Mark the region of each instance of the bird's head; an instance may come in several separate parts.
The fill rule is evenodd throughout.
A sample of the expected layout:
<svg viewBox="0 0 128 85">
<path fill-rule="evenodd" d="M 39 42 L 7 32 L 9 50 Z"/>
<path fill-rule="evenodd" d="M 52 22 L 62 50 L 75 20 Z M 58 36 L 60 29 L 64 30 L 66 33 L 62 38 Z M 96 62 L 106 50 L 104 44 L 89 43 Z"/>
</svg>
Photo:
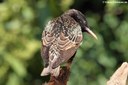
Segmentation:
<svg viewBox="0 0 128 85">
<path fill-rule="evenodd" d="M 97 39 L 97 36 L 90 30 L 88 25 L 87 22 L 86 17 L 85 19 L 84 13 L 83 15 L 80 11 L 73 9 L 71 9 L 67 11 L 63 14 L 65 14 L 70 16 L 77 22 L 78 22 L 81 27 L 82 31 L 82 32 L 86 32 L 90 34 L 96 39 Z"/>
</svg>

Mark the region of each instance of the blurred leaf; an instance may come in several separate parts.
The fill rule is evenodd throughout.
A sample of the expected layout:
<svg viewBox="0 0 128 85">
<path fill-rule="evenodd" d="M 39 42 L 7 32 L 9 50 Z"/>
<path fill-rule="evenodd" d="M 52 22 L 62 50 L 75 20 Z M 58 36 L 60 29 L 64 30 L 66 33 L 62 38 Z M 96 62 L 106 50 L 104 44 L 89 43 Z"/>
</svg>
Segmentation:
<svg viewBox="0 0 128 85">
<path fill-rule="evenodd" d="M 98 78 L 99 85 L 102 85 L 106 84 L 107 80 L 103 75 L 99 75 Z"/>
<path fill-rule="evenodd" d="M 22 64 L 22 61 L 13 57 L 8 54 L 4 57 L 5 61 L 7 61 L 8 64 L 9 62 L 9 64 L 14 71 L 21 77 L 25 77 L 27 73 L 25 67 L 23 62 Z"/>
<path fill-rule="evenodd" d="M 113 29 L 118 29 L 115 27 L 117 27 L 119 23 L 117 19 L 117 17 L 115 17 L 115 16 L 110 14 L 106 14 L 104 17 L 104 20 L 108 26 L 109 26 Z"/>
<path fill-rule="evenodd" d="M 9 65 L 4 62 L 3 64 L 2 62 L 2 66 L 0 63 L 0 79 L 1 79 L 6 76 L 4 75 L 7 74 L 9 67 Z"/>
<path fill-rule="evenodd" d="M 39 46 L 41 46 L 39 42 L 35 41 L 31 41 L 31 42 L 26 41 L 25 48 L 26 49 L 17 49 L 13 51 L 13 53 L 15 56 L 25 60 L 30 59 L 32 57 L 34 56 L 32 56 L 39 48 Z"/>
<path fill-rule="evenodd" d="M 107 0 L 108 3 L 106 4 L 106 11 L 110 13 L 111 12 L 111 13 L 114 13 L 115 10 L 118 5 L 117 3 L 114 3 L 114 2 L 118 2 L 119 0 L 114 0 L 114 1 L 111 0 Z M 110 2 L 110 3 L 109 2 Z M 113 2 L 113 3 L 112 2 Z"/>
<path fill-rule="evenodd" d="M 114 57 L 107 56 L 103 54 L 104 55 L 100 55 L 98 59 L 99 63 L 107 68 L 113 68 L 116 64 L 116 59 L 115 61 Z"/>
<path fill-rule="evenodd" d="M 66 10 L 69 9 L 69 7 L 73 4 L 74 0 L 61 0 L 61 7 L 64 12 Z"/>
<path fill-rule="evenodd" d="M 22 10 L 22 14 L 25 21 L 31 22 L 34 18 L 34 14 L 32 8 L 28 7 L 24 7 Z"/>
<path fill-rule="evenodd" d="M 6 82 L 7 84 L 5 85 L 21 85 L 21 84 L 20 80 L 16 74 L 10 74 L 9 77 L 8 82 Z"/>
<path fill-rule="evenodd" d="M 13 19 L 13 20 L 7 23 L 6 23 L 5 27 L 8 29 L 15 30 L 20 29 L 21 25 L 22 25 L 21 21 L 17 19 Z"/>
<path fill-rule="evenodd" d="M 0 22 L 2 22 L 9 19 L 12 13 L 13 12 L 9 11 L 11 9 L 7 6 L 9 5 L 5 3 L 1 3 L 0 6 Z"/>
</svg>

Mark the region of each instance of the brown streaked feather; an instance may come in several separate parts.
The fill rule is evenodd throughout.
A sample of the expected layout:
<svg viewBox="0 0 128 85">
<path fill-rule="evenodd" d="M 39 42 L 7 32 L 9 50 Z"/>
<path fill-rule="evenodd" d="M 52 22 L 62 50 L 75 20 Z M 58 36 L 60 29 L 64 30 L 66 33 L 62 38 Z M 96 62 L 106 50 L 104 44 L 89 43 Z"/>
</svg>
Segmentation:
<svg viewBox="0 0 128 85">
<path fill-rule="evenodd" d="M 61 31 L 60 36 L 57 40 L 58 40 L 58 47 L 60 50 L 64 50 L 71 49 L 69 48 L 76 46 L 73 44 L 75 43 L 70 40 L 69 39 L 67 36 L 66 38 L 62 32 Z"/>
<path fill-rule="evenodd" d="M 44 63 L 44 67 L 47 67 L 49 64 L 49 50 L 51 46 L 51 44 L 55 39 L 53 35 L 54 33 L 52 31 L 54 25 L 53 21 L 49 21 L 44 30 L 42 34 L 42 45 L 41 52 L 41 56 L 43 59 Z M 51 43 L 51 41 L 52 41 L 52 42 Z"/>
<path fill-rule="evenodd" d="M 82 41 L 82 33 L 81 28 L 77 22 L 72 18 L 69 16 L 62 15 L 62 16 L 57 18 L 57 19 L 54 20 L 49 22 L 47 26 L 46 25 L 44 32 L 43 30 L 42 41 L 43 49 L 42 53 L 43 57 L 45 63 L 51 65 L 53 69 L 54 68 L 58 67 L 61 64 L 65 62 L 73 56 L 79 46 Z"/>
<path fill-rule="evenodd" d="M 41 52 L 41 56 L 43 59 L 44 63 L 44 67 L 47 67 L 49 63 L 48 64 L 49 60 L 49 50 L 50 46 L 46 46 L 42 45 Z"/>
</svg>

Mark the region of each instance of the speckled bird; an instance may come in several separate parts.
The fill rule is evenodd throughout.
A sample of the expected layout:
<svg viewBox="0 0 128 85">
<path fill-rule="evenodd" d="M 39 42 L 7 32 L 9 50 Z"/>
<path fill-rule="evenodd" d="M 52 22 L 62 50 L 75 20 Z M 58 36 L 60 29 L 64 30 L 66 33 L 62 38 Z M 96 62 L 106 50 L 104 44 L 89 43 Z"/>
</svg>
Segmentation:
<svg viewBox="0 0 128 85">
<path fill-rule="evenodd" d="M 66 63 L 67 61 L 73 57 L 80 45 L 83 39 L 83 37 L 82 32 L 86 32 L 90 34 L 95 38 L 97 39 L 96 35 L 90 30 L 87 24 L 86 18 L 85 18 L 84 14 L 83 14 L 79 11 L 74 9 L 70 9 L 60 16 L 50 21 L 49 21 L 44 30 L 42 34 L 42 44 L 41 55 L 43 59 L 44 63 L 44 68 L 41 74 L 41 76 L 45 76 L 50 74 L 54 76 L 58 76 L 60 71 L 60 66 L 62 63 Z"/>
</svg>

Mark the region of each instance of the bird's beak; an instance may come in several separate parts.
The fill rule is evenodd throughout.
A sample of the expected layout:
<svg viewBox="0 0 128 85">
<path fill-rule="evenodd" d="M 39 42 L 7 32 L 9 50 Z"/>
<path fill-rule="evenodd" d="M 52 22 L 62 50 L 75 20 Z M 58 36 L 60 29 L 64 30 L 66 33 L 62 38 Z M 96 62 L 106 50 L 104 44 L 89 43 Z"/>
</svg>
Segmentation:
<svg viewBox="0 0 128 85">
<path fill-rule="evenodd" d="M 93 36 L 96 40 L 98 39 L 96 35 L 87 27 L 85 28 L 87 29 L 85 29 L 87 33 L 88 33 Z"/>
</svg>

